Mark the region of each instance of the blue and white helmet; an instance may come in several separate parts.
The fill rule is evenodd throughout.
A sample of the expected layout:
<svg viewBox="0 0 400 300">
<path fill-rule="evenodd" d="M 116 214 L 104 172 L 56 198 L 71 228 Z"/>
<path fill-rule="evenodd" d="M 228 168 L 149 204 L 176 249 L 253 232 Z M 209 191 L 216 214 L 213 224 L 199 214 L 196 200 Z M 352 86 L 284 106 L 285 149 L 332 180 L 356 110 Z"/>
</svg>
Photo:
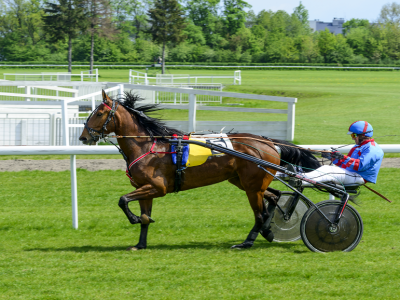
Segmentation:
<svg viewBox="0 0 400 300">
<path fill-rule="evenodd" d="M 373 135 L 373 128 L 368 122 L 364 121 L 356 121 L 350 125 L 349 130 L 347 134 L 351 134 L 354 133 L 358 135 L 359 135 L 363 134 L 368 137 L 372 137 Z"/>
</svg>

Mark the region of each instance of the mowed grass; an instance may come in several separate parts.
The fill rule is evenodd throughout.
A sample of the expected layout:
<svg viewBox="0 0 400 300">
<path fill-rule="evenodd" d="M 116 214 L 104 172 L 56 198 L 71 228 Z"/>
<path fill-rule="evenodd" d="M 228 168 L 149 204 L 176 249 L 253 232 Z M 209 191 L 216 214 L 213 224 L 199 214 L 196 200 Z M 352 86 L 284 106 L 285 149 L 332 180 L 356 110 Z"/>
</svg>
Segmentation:
<svg viewBox="0 0 400 300">
<path fill-rule="evenodd" d="M 243 251 L 229 250 L 230 246 L 243 241 L 253 225 L 253 215 L 244 193 L 226 182 L 216 185 L 170 195 L 154 200 L 153 215 L 156 222 L 150 226 L 147 251 L 128 252 L 124 249 L 137 243 L 140 227 L 129 223 L 117 204 L 120 196 L 132 190 L 122 171 L 96 171 L 78 170 L 79 230 L 74 230 L 71 225 L 70 172 L 54 172 L 32 171 L 0 173 L 1 190 L 0 201 L 0 299 L 236 299 L 398 299 L 400 268 L 398 260 L 400 254 L 399 219 L 400 210 L 397 185 L 400 169 L 382 169 L 376 188 L 395 202 L 390 204 L 364 189 L 361 196 L 362 204 L 356 207 L 364 220 L 364 236 L 356 249 L 348 253 L 340 252 L 323 254 L 310 252 L 301 241 L 288 243 L 269 243 L 260 236 L 252 249 Z M 326 196 L 308 191 L 308 195 L 316 202 L 326 199 Z M 138 214 L 138 203 L 131 203 L 131 209 Z"/>
</svg>

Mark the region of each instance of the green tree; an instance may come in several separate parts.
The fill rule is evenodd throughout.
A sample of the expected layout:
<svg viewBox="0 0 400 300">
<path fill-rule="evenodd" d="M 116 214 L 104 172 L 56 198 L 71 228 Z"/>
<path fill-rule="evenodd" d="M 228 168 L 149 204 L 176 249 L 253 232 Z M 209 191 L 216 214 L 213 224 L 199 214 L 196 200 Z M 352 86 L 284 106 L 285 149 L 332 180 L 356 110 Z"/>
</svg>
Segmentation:
<svg viewBox="0 0 400 300">
<path fill-rule="evenodd" d="M 370 38 L 371 32 L 368 28 L 364 27 L 354 27 L 356 28 L 352 28 L 346 33 L 347 42 L 353 50 L 356 55 L 361 55 L 365 57 L 369 56 L 368 55 L 368 52 L 366 43 L 369 38 Z"/>
<path fill-rule="evenodd" d="M 347 21 L 342 25 L 343 29 L 343 34 L 346 35 L 352 28 L 363 27 L 369 27 L 369 21 L 366 19 L 356 19 L 354 18 Z"/>
<path fill-rule="evenodd" d="M 12 60 L 16 61 L 33 60 L 41 60 L 50 54 L 50 50 L 44 42 L 45 34 L 43 30 L 43 24 L 42 17 L 43 13 L 40 2 L 36 0 L 6 0 L 0 2 L 0 60 Z"/>
<path fill-rule="evenodd" d="M 110 4 L 108 0 L 86 0 L 86 13 L 88 22 L 88 26 L 87 30 L 90 35 L 91 39 L 90 58 L 90 71 L 93 72 L 94 54 L 94 50 L 95 36 L 100 37 L 105 37 L 111 40 L 113 40 L 115 36 L 116 32 L 112 23 L 111 9 Z"/>
<path fill-rule="evenodd" d="M 224 9 L 223 14 L 224 16 L 225 30 L 227 34 L 232 35 L 236 33 L 240 28 L 244 27 L 246 20 L 246 15 L 245 8 L 251 8 L 251 5 L 246 2 L 242 0 L 224 0 Z"/>
<path fill-rule="evenodd" d="M 384 23 L 400 23 L 400 4 L 394 2 L 392 3 L 388 3 L 383 6 L 380 13 L 379 18 L 379 22 Z"/>
<path fill-rule="evenodd" d="M 335 36 L 336 40 L 336 42 L 330 54 L 330 61 L 338 64 L 349 63 L 352 61 L 353 57 L 354 56 L 353 51 L 350 47 L 346 42 L 346 40 L 344 36 L 340 34 L 339 34 Z"/>
<path fill-rule="evenodd" d="M 127 34 L 135 39 L 139 38 L 140 34 L 144 32 L 148 24 L 147 19 L 147 13 L 148 9 L 152 6 L 154 0 L 111 0 L 111 7 L 113 8 L 115 27 L 119 29 L 123 32 Z"/>
<path fill-rule="evenodd" d="M 304 35 L 296 38 L 296 45 L 298 49 L 299 53 L 299 61 L 301 62 L 305 62 L 309 63 L 316 62 L 319 58 L 320 57 L 317 42 L 314 37 L 315 36 L 308 35 Z"/>
<path fill-rule="evenodd" d="M 212 40 L 216 35 L 220 36 L 221 33 L 218 29 L 217 23 L 221 20 L 218 15 L 218 5 L 221 0 L 189 0 L 187 2 L 186 9 L 188 18 L 192 21 L 194 25 L 198 26 L 202 29 L 204 37 L 208 45 L 212 44 Z"/>
<path fill-rule="evenodd" d="M 68 71 L 72 72 L 72 40 L 77 37 L 87 28 L 87 15 L 85 11 L 85 4 L 83 0 L 57 0 L 59 3 L 54 3 L 46 2 L 45 14 L 43 18 L 45 24 L 44 29 L 48 33 L 51 42 L 55 42 L 62 41 L 66 39 L 68 40 Z"/>
<path fill-rule="evenodd" d="M 154 3 L 154 7 L 149 10 L 148 12 L 150 28 L 148 31 L 151 35 L 154 42 L 162 45 L 162 74 L 166 73 L 165 72 L 165 47 L 168 42 L 178 44 L 184 39 L 183 30 L 185 27 L 185 21 L 184 14 L 177 0 L 156 0 Z"/>
<path fill-rule="evenodd" d="M 320 50 L 320 54 L 324 57 L 324 60 L 326 63 L 330 61 L 330 57 L 332 53 L 333 50 L 335 49 L 336 41 L 334 34 L 330 33 L 328 29 L 325 29 L 325 31 L 320 31 L 317 36 L 318 46 Z"/>
<path fill-rule="evenodd" d="M 309 15 L 308 11 L 302 3 L 300 0 L 299 6 L 297 6 L 294 10 L 294 15 L 299 19 L 302 24 L 308 26 L 308 21 Z"/>
<path fill-rule="evenodd" d="M 189 22 L 183 31 L 184 35 L 188 38 L 187 39 L 186 41 L 191 44 L 202 45 L 204 45 L 206 42 L 202 30 L 203 29 L 199 26 L 194 25 L 192 22 Z"/>
</svg>

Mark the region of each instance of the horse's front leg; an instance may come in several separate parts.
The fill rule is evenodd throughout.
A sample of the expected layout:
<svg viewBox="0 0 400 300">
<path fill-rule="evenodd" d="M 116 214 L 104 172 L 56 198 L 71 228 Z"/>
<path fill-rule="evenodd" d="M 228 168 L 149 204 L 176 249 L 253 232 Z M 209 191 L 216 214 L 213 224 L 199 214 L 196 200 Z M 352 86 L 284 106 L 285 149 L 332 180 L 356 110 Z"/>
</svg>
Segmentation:
<svg viewBox="0 0 400 300">
<path fill-rule="evenodd" d="M 155 188 L 149 184 L 141 187 L 132 192 L 121 197 L 118 204 L 123 211 L 127 217 L 131 224 L 135 224 L 140 223 L 144 224 L 154 222 L 147 213 L 142 213 L 141 218 L 132 213 L 128 206 L 130 201 L 143 200 L 152 200 L 153 198 L 160 197 L 164 196 L 166 193 Z"/>
<path fill-rule="evenodd" d="M 127 249 L 128 251 L 132 251 L 139 250 L 147 248 L 147 237 L 149 225 L 150 223 L 154 222 L 151 218 L 152 199 L 150 200 L 139 200 L 139 202 L 141 210 L 141 215 L 140 219 L 141 223 L 141 229 L 140 236 L 138 244 L 134 246 Z"/>
<path fill-rule="evenodd" d="M 166 188 L 160 188 L 156 189 L 153 185 L 148 184 L 143 186 L 139 188 L 133 192 L 125 195 L 120 198 L 119 205 L 126 215 L 129 221 L 133 224 L 140 223 L 141 225 L 141 231 L 140 235 L 139 242 L 136 246 L 127 248 L 127 250 L 136 250 L 145 249 L 147 246 L 147 236 L 149 224 L 155 222 L 151 217 L 151 211 L 153 198 L 161 197 L 166 194 Z M 139 217 L 133 214 L 130 210 L 128 206 L 129 202 L 133 201 L 138 200 L 140 205 L 141 211 L 141 216 Z"/>
</svg>

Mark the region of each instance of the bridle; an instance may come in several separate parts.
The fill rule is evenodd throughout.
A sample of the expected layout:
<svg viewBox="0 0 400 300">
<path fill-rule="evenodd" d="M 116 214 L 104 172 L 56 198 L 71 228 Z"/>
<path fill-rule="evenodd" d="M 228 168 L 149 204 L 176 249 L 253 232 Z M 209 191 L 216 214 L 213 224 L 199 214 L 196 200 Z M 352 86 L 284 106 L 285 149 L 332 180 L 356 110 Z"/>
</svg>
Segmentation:
<svg viewBox="0 0 400 300">
<path fill-rule="evenodd" d="M 112 100 L 112 107 L 110 107 L 104 102 L 101 103 L 88 117 L 84 125 L 92 139 L 96 142 L 105 137 L 104 132 L 104 131 L 108 129 L 106 128 L 109 122 L 113 119 L 114 119 L 114 123 L 116 126 L 115 114 L 117 110 L 120 103 L 116 100 Z M 102 127 L 101 130 L 96 130 L 88 126 L 87 124 L 92 116 L 98 109 L 101 105 L 103 105 L 107 107 L 110 111 L 106 121 L 105 122 Z"/>
</svg>

